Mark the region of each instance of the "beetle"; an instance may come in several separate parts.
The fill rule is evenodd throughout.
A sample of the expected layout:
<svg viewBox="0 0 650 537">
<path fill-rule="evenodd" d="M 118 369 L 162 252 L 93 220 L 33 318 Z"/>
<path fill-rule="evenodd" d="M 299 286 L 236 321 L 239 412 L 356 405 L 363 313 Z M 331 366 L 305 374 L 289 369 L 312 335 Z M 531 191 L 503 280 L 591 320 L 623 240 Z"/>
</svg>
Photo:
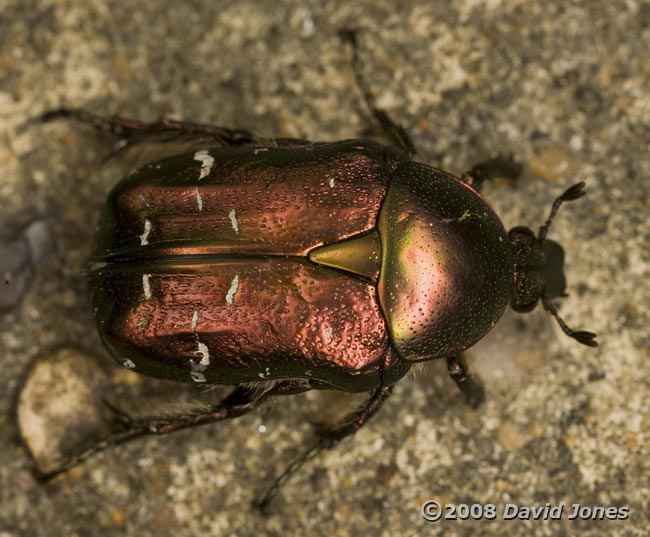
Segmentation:
<svg viewBox="0 0 650 537">
<path fill-rule="evenodd" d="M 461 354 L 491 330 L 509 303 L 517 312 L 531 311 L 541 301 L 567 334 L 587 346 L 597 346 L 594 333 L 569 329 L 550 300 L 564 293 L 563 249 L 545 237 L 560 204 L 584 196 L 584 182 L 571 187 L 555 200 L 549 217 L 537 235 L 521 225 L 508 232 L 478 191 L 484 181 L 496 175 L 516 176 L 520 169 L 510 160 L 500 157 L 478 165 L 460 178 L 414 160 L 414 146 L 403 129 L 378 107 L 362 75 L 354 34 L 348 34 L 353 46 L 355 74 L 369 109 L 397 147 L 359 139 L 328 143 L 286 138 L 268 139 L 243 130 L 168 120 L 150 124 L 118 117 L 104 118 L 79 109 L 59 109 L 46 113 L 41 119 L 74 118 L 120 137 L 113 154 L 132 144 L 177 134 L 207 140 L 205 147 L 150 163 L 133 171 L 113 188 L 101 214 L 88 277 L 99 335 L 110 354 L 125 367 L 146 375 L 182 382 L 235 385 L 234 390 L 221 403 L 199 413 L 142 422 L 126 420 L 122 428 L 57 471 L 62 471 L 104 446 L 147 434 L 163 434 L 187 427 L 242 416 L 270 397 L 320 389 L 370 393 L 367 403 L 324 434 L 278 478 L 258 504 L 266 508 L 282 484 L 305 461 L 360 429 L 380 408 L 394 386 L 416 362 L 445 358 L 450 374 L 470 404 L 478 407 L 485 395 Z"/>
</svg>

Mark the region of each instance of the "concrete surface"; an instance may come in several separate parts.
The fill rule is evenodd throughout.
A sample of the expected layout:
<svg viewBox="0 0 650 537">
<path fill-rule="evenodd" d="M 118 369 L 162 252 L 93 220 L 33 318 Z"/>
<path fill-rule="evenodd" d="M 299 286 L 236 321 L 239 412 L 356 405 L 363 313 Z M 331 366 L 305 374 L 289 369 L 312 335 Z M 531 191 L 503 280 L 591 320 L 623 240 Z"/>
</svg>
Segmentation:
<svg viewBox="0 0 650 537">
<path fill-rule="evenodd" d="M 0 537 L 114 535 L 338 535 L 647 535 L 650 519 L 650 223 L 648 218 L 650 193 L 650 2 L 597 0 L 533 2 L 514 0 L 303 2 L 253 1 L 176 2 L 132 1 L 0 0 L 0 227 L 10 229 L 12 222 L 42 215 L 51 221 L 56 249 L 37 269 L 26 300 L 0 318 Z M 349 52 L 335 36 L 340 27 L 364 28 L 361 44 L 367 75 L 380 103 L 412 134 L 421 161 L 459 173 L 488 156 L 509 151 L 527 165 L 524 176 L 514 188 L 491 184 L 484 193 L 508 227 L 522 223 L 535 228 L 544 221 L 553 198 L 575 181 L 586 180 L 589 196 L 562 209 L 550 235 L 565 246 L 570 297 L 561 302 L 561 313 L 570 326 L 597 331 L 601 347 L 589 349 L 564 336 L 542 310 L 520 317 L 510 312 L 473 354 L 487 385 L 489 401 L 478 413 L 467 409 L 439 362 L 400 384 L 382 412 L 356 438 L 317 458 L 285 488 L 271 517 L 261 518 L 248 504 L 311 436 L 308 420 L 319 415 L 305 409 L 329 403 L 301 395 L 234 422 L 136 442 L 107 451 L 45 486 L 35 480 L 17 432 L 12 405 L 31 360 L 59 345 L 74 343 L 109 361 L 95 334 L 83 274 L 99 207 L 116 176 L 97 172 L 98 161 L 111 145 L 110 139 L 71 123 L 24 124 L 43 111 L 63 105 L 151 120 L 164 116 L 249 128 L 266 135 L 329 140 L 357 136 L 369 124 L 352 76 Z M 545 503 L 629 508 L 627 520 L 550 520 L 505 521 L 500 513 L 506 503 L 537 507 Z M 498 519 L 425 522 L 419 509 L 427 498 L 453 504 L 494 503 Z"/>
</svg>

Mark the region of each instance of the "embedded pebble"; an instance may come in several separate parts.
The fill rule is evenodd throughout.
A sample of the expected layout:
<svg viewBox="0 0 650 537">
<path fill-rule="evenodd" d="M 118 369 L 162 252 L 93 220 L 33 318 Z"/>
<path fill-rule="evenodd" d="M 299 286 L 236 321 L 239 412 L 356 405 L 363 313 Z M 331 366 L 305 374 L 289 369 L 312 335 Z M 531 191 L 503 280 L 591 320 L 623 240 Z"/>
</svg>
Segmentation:
<svg viewBox="0 0 650 537">
<path fill-rule="evenodd" d="M 104 391 L 109 379 L 95 357 L 73 347 L 63 347 L 56 350 L 43 353 L 33 363 L 19 394 L 17 412 L 19 431 L 39 471 L 45 473 L 57 469 L 62 461 L 79 452 L 91 438 L 100 438 L 105 435 L 109 425 L 106 407 L 98 395 Z"/>
<path fill-rule="evenodd" d="M 33 221 L 21 230 L 18 235 L 11 238 L 0 238 L 0 310 L 9 309 L 19 304 L 29 287 L 34 275 L 36 265 L 48 252 L 51 242 L 51 233 L 48 223 L 42 219 Z"/>
<path fill-rule="evenodd" d="M 531 172 L 536 176 L 545 180 L 554 182 L 569 177 L 574 170 L 574 164 L 570 154 L 566 149 L 558 146 L 551 146 L 546 148 L 539 153 L 529 158 L 528 163 Z"/>
</svg>

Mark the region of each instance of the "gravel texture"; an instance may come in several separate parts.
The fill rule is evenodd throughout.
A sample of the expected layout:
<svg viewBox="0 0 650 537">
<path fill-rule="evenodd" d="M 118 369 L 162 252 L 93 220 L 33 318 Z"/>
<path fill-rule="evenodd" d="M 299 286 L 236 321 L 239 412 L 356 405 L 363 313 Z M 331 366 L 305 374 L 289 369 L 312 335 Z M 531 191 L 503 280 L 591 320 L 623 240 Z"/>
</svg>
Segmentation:
<svg viewBox="0 0 650 537">
<path fill-rule="evenodd" d="M 302 2 L 263 1 L 211 2 L 0 0 L 0 231 L 5 234 L 36 218 L 47 218 L 53 237 L 53 251 L 38 263 L 26 299 L 0 316 L 0 537 L 115 535 L 233 536 L 264 535 L 579 535 L 645 536 L 650 525 L 650 193 L 650 2 L 595 0 L 532 2 L 513 0 Z M 588 196 L 561 209 L 550 236 L 565 246 L 569 296 L 560 306 L 568 325 L 598 332 L 600 347 L 591 350 L 566 337 L 541 309 L 522 317 L 509 312 L 472 354 L 488 388 L 488 403 L 476 413 L 466 406 L 439 362 L 400 383 L 381 413 L 353 439 L 316 458 L 285 489 L 267 518 L 249 509 L 272 475 L 312 439 L 309 421 L 319 419 L 319 408 L 334 405 L 330 397 L 295 396 L 234 422 L 138 441 L 109 450 L 46 485 L 35 480 L 15 422 L 15 401 L 31 361 L 63 345 L 73 345 L 110 362 L 95 333 L 83 274 L 98 211 L 117 175 L 98 165 L 113 141 L 70 122 L 27 123 L 42 112 L 63 105 L 150 120 L 165 116 L 251 129 L 265 135 L 331 140 L 357 136 L 370 124 L 351 71 L 350 52 L 336 36 L 339 28 L 362 28 L 361 46 L 366 72 L 379 103 L 411 133 L 420 160 L 458 174 L 496 153 L 511 153 L 527 166 L 515 187 L 494 183 L 483 192 L 507 226 L 542 224 L 554 197 L 577 180 L 587 182 Z M 419 509 L 427 498 L 453 504 L 494 503 L 498 519 L 425 522 Z M 505 521 L 501 514 L 506 503 L 524 506 L 566 505 L 562 520 Z M 568 520 L 573 504 L 630 509 L 626 520 Z"/>
</svg>

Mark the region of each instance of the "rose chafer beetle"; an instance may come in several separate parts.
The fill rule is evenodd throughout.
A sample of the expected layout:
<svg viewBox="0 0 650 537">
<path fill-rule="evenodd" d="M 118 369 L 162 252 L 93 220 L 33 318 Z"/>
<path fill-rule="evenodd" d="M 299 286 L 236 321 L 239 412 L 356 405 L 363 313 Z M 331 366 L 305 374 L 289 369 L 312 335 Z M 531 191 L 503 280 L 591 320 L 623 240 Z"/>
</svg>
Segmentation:
<svg viewBox="0 0 650 537">
<path fill-rule="evenodd" d="M 91 295 L 99 333 L 110 354 L 124 366 L 150 376 L 184 382 L 236 385 L 231 394 L 214 407 L 200 413 L 146 422 L 130 422 L 61 469 L 67 468 L 104 446 L 147 434 L 161 434 L 187 427 L 241 416 L 269 397 L 320 389 L 370 393 L 366 404 L 324 435 L 279 477 L 259 503 L 265 507 L 285 480 L 307 459 L 358 430 L 380 408 L 393 386 L 416 362 L 446 358 L 449 372 L 472 406 L 483 400 L 482 384 L 470 372 L 461 354 L 491 330 L 509 303 L 518 312 L 531 311 L 540 299 L 568 336 L 595 347 L 595 333 L 570 330 L 560 318 L 551 300 L 565 292 L 562 248 L 545 237 L 560 204 L 584 195 L 583 182 L 572 186 L 554 202 L 550 216 L 537 235 L 522 226 L 506 232 L 500 220 L 477 191 L 483 181 L 494 175 L 517 175 L 517 166 L 502 157 L 477 166 L 460 178 L 413 160 L 414 148 L 405 132 L 377 107 L 363 79 L 355 45 L 355 74 L 375 118 L 396 143 L 397 149 L 362 139 L 323 144 L 294 139 L 265 139 L 246 131 L 166 120 L 151 125 L 121 118 L 104 119 L 81 110 L 61 109 L 44 114 L 44 120 L 70 116 L 120 136 L 116 152 L 133 143 L 179 134 L 207 141 L 202 149 L 150 163 L 129 174 L 112 190 L 100 218 L 90 274 Z"/>
</svg>

